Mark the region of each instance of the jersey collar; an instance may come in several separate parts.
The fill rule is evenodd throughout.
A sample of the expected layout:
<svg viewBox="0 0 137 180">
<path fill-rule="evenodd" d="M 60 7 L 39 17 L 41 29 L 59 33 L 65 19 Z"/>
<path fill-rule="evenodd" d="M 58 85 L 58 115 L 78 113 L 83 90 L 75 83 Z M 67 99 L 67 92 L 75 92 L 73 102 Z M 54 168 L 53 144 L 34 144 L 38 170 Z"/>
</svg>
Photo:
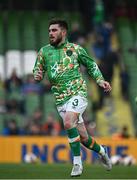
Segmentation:
<svg viewBox="0 0 137 180">
<path fill-rule="evenodd" d="M 66 45 L 67 43 L 68 45 L 68 39 L 65 39 L 65 43 L 64 41 L 63 43 L 56 47 L 52 46 L 56 49 L 59 49 L 65 47 Z"/>
</svg>

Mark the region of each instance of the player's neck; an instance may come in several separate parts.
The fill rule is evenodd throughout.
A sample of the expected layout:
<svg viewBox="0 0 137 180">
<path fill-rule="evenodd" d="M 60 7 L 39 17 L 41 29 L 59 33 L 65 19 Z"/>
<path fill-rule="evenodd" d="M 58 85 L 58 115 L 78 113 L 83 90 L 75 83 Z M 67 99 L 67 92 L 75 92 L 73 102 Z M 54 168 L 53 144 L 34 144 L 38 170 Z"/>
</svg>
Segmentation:
<svg viewBox="0 0 137 180">
<path fill-rule="evenodd" d="M 62 41 L 56 46 L 59 47 L 64 44 L 66 44 L 64 43 L 68 40 L 67 39 L 66 37 L 62 38 Z"/>
</svg>

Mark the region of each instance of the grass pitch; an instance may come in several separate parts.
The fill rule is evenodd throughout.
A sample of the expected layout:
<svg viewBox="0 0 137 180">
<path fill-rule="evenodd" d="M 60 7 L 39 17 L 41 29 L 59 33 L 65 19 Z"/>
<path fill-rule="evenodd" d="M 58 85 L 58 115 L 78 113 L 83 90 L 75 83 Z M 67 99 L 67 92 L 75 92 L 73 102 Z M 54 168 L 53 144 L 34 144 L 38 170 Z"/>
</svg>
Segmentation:
<svg viewBox="0 0 137 180">
<path fill-rule="evenodd" d="M 114 166 L 112 170 L 111 171 L 107 171 L 100 165 L 84 165 L 84 170 L 83 174 L 79 177 L 71 178 L 70 175 L 71 170 L 72 166 L 71 164 L 51 164 L 53 165 L 45 164 L 0 164 L 0 179 L 137 179 L 137 166 L 130 166 L 126 167 L 122 166 Z"/>
</svg>

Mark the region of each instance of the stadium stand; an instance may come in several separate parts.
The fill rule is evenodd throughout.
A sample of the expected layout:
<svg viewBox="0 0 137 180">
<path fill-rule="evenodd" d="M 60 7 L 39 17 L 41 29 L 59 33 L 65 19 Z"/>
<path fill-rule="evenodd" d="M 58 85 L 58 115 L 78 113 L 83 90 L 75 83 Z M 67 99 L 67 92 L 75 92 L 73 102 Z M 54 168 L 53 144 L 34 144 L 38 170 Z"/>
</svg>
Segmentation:
<svg viewBox="0 0 137 180">
<path fill-rule="evenodd" d="M 1 38 L 0 45 L 0 76 L 3 80 L 4 78 L 4 55 L 3 57 L 4 51 L 4 45 L 3 41 L 4 43 L 3 34 L 3 19 L 1 15 L 0 17 L 0 40 Z"/>
<path fill-rule="evenodd" d="M 45 120 L 49 114 L 54 114 L 57 118 L 57 111 L 55 105 L 55 100 L 53 96 L 53 94 L 49 93 L 48 93 L 44 95 L 44 105 L 45 103 L 44 108 L 44 110 Z"/>
<path fill-rule="evenodd" d="M 36 55 L 36 51 L 32 50 L 26 50 L 26 52 L 25 50 L 23 54 L 22 52 L 22 54 L 24 61 L 24 74 L 27 74 L 32 73 L 32 68 L 34 65 L 37 53 Z"/>
<path fill-rule="evenodd" d="M 24 96 L 26 97 L 25 98 L 26 104 L 25 102 L 26 106 L 25 104 L 26 110 L 26 112 L 29 116 L 33 114 L 36 109 L 40 106 L 40 99 L 38 95 L 36 94 L 28 94 Z"/>
<path fill-rule="evenodd" d="M 38 19 L 41 21 L 38 21 L 38 26 L 37 26 L 39 34 L 39 48 L 43 46 L 47 43 L 48 43 L 48 28 L 47 30 L 48 22 L 48 14 L 46 12 L 42 12 L 38 14 Z"/>
<path fill-rule="evenodd" d="M 19 76 L 23 75 L 22 74 L 21 59 L 21 52 L 18 50 L 10 50 L 6 52 L 5 57 L 7 61 L 7 76 L 8 78 L 11 74 L 14 68 L 15 69 L 16 69 Z"/>
<path fill-rule="evenodd" d="M 4 56 L 0 54 L 0 76 L 3 80 L 5 78 L 4 71 Z"/>
<path fill-rule="evenodd" d="M 123 54 L 123 58 L 128 70 L 130 78 L 129 89 L 129 98 L 131 106 L 131 111 L 132 109 L 134 122 L 135 127 L 137 127 L 136 110 L 135 98 L 137 94 L 137 85 L 136 81 L 137 77 L 136 71 L 137 67 L 137 63 L 136 58 L 137 58 L 135 53 L 130 53 L 129 49 L 135 46 L 136 40 L 136 33 L 135 29 L 131 29 L 134 27 L 132 25 L 131 27 L 130 20 L 127 18 L 120 18 L 117 23 L 118 28 L 119 36 L 120 41 Z"/>
<path fill-rule="evenodd" d="M 22 13 L 22 17 L 21 18 L 22 20 L 20 26 L 22 25 L 22 32 L 23 30 L 22 36 L 23 34 L 22 39 L 24 44 L 23 45 L 23 50 L 33 50 L 31 49 L 35 50 L 36 48 L 36 42 L 35 27 L 35 22 L 34 22 L 35 20 L 34 15 L 32 11 L 26 11 Z"/>
<path fill-rule="evenodd" d="M 4 42 L 3 35 L 3 19 L 1 15 L 0 18 L 0 40 L 1 38 L 0 47 L 0 54 L 3 54 L 4 53 L 4 49 L 3 40 Z"/>
<path fill-rule="evenodd" d="M 120 133 L 123 126 L 128 126 L 129 132 L 130 135 L 133 136 L 135 135 L 135 132 L 133 123 L 131 110 L 129 104 L 129 102 L 125 101 L 123 98 L 119 88 L 117 87 L 120 87 L 119 71 L 119 67 L 115 67 L 114 80 L 113 78 L 112 89 L 113 87 L 112 95 L 113 101 L 109 100 L 105 102 L 103 109 L 99 110 L 97 113 L 97 128 L 100 136 L 104 136 L 115 135 L 115 133 L 119 134 Z"/>
<path fill-rule="evenodd" d="M 7 49 L 12 50 L 12 49 L 15 50 L 19 50 L 20 48 L 19 28 L 19 17 L 15 11 L 9 11 L 11 12 L 7 12 L 7 36 L 8 43 L 7 44 Z"/>
</svg>

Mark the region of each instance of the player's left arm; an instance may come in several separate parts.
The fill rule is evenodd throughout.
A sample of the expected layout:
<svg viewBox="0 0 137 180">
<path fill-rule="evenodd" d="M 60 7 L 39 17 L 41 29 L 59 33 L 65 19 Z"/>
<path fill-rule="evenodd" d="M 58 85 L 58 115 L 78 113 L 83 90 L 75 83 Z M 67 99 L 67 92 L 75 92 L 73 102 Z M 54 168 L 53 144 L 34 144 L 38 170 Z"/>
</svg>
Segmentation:
<svg viewBox="0 0 137 180">
<path fill-rule="evenodd" d="M 78 55 L 80 63 L 81 63 L 85 66 L 87 67 L 89 75 L 94 79 L 99 86 L 103 88 L 105 92 L 107 92 L 111 91 L 111 87 L 109 83 L 110 82 L 105 81 L 105 80 L 98 66 L 94 60 L 89 56 L 85 50 L 85 49 L 80 46 L 79 46 L 77 50 L 78 50 Z"/>
</svg>

